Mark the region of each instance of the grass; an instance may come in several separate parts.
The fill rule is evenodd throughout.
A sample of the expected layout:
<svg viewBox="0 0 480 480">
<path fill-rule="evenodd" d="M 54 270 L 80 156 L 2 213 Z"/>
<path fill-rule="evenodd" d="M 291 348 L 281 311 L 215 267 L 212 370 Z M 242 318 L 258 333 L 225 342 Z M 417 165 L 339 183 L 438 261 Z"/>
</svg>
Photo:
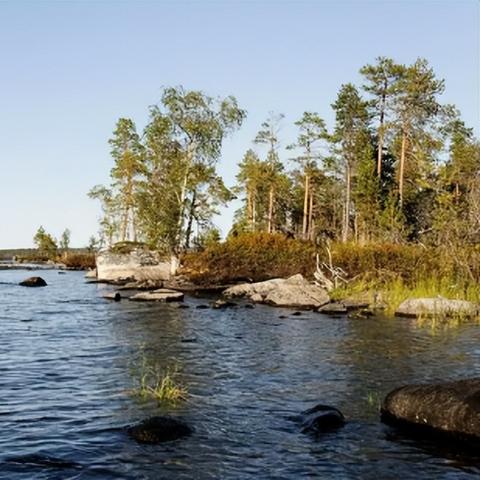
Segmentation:
<svg viewBox="0 0 480 480">
<path fill-rule="evenodd" d="M 144 399 L 151 399 L 155 400 L 160 404 L 176 404 L 187 399 L 188 393 L 185 387 L 180 384 L 177 379 L 178 373 L 177 368 L 168 368 L 162 371 L 158 366 L 150 366 L 147 361 L 146 357 L 142 353 L 141 365 L 136 374 L 136 385 L 132 391 L 132 393 Z"/>
</svg>

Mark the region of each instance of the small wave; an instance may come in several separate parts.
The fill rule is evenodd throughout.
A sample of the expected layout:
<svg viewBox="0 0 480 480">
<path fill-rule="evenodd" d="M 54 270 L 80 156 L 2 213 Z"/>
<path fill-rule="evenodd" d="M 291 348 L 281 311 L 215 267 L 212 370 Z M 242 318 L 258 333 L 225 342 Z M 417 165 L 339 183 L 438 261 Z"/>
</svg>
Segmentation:
<svg viewBox="0 0 480 480">
<path fill-rule="evenodd" d="M 68 469 L 77 469 L 82 468 L 82 465 L 72 461 L 41 454 L 29 454 L 18 456 L 10 457 L 5 460 L 5 463 L 29 466 L 43 467 L 45 468 Z"/>
</svg>

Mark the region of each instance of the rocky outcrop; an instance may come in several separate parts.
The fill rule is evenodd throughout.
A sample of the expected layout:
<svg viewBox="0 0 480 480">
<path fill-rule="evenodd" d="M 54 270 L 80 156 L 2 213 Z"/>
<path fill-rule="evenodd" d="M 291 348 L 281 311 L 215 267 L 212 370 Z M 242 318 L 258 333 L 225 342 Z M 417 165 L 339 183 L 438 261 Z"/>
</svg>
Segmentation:
<svg viewBox="0 0 480 480">
<path fill-rule="evenodd" d="M 135 301 L 148 301 L 167 302 L 182 301 L 184 297 L 183 293 L 172 290 L 166 289 L 157 289 L 159 290 L 149 291 L 138 293 L 130 297 L 130 300 Z"/>
<path fill-rule="evenodd" d="M 228 297 L 242 296 L 247 297 L 254 302 L 261 302 L 277 306 L 287 307 L 308 308 L 317 308 L 331 301 L 326 290 L 306 280 L 302 275 L 298 274 L 286 279 L 274 279 L 262 282 L 248 284 L 247 283 L 231 287 L 224 291 L 224 295 Z"/>
<path fill-rule="evenodd" d="M 145 420 L 138 424 L 127 428 L 128 435 L 140 443 L 146 443 L 153 444 L 171 441 L 190 435 L 193 431 L 187 424 L 182 421 L 172 417 L 166 416 L 156 416 Z"/>
<path fill-rule="evenodd" d="M 20 286 L 31 287 L 43 287 L 48 286 L 46 282 L 43 278 L 39 277 L 31 277 L 19 283 Z"/>
<path fill-rule="evenodd" d="M 328 303 L 317 310 L 319 313 L 328 314 L 338 314 L 347 313 L 347 307 L 341 302 L 331 302 L 333 303 Z"/>
<path fill-rule="evenodd" d="M 432 433 L 445 437 L 454 437 L 461 440 L 471 441 L 476 443 L 480 442 L 480 378 L 473 378 L 464 380 L 436 384 L 408 385 L 395 389 L 386 396 L 381 409 L 381 417 L 383 422 L 400 427 L 407 427 L 411 432 Z"/>
<path fill-rule="evenodd" d="M 109 251 L 100 252 L 97 256 L 97 280 L 102 281 L 117 282 L 123 280 L 142 282 L 147 280 L 156 281 L 168 280 L 170 277 L 170 261 L 162 260 L 157 253 L 141 248 L 132 250 L 130 253 L 117 253 Z"/>
<path fill-rule="evenodd" d="M 424 298 L 408 299 L 401 303 L 395 313 L 398 316 L 414 317 L 423 316 L 443 316 L 447 317 L 454 316 L 474 316 L 480 313 L 479 305 L 472 302 L 461 300 L 452 300 L 441 297 L 434 298 Z"/>
</svg>

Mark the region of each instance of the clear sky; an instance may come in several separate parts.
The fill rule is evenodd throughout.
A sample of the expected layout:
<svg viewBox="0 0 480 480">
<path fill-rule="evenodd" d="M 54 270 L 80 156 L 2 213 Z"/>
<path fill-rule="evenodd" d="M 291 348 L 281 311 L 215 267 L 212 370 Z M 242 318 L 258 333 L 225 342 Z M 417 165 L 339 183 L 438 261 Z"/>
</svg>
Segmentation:
<svg viewBox="0 0 480 480">
<path fill-rule="evenodd" d="M 140 131 L 146 123 L 148 106 L 159 101 L 161 86 L 182 85 L 189 89 L 200 89 L 213 96 L 233 94 L 249 113 L 243 128 L 226 142 L 219 168 L 228 185 L 234 184 L 237 163 L 251 143 L 260 124 L 271 110 L 286 114 L 281 139 L 284 145 L 292 142 L 295 132 L 291 125 L 305 110 L 317 111 L 332 125 L 331 104 L 340 85 L 349 81 L 360 83 L 358 68 L 380 56 L 389 56 L 400 62 L 413 62 L 418 56 L 427 58 L 439 76 L 446 80 L 445 102 L 454 103 L 459 107 L 467 124 L 480 131 L 480 36 L 480 4 L 477 0 L 329 1 L 314 0 L 188 1 L 0 1 L 0 248 L 27 247 L 32 245 L 32 237 L 40 224 L 57 237 L 67 227 L 71 229 L 73 246 L 85 246 L 91 234 L 96 234 L 99 207 L 85 195 L 93 185 L 107 182 L 111 163 L 107 141 L 119 116 L 132 117 Z M 217 223 L 224 231 L 230 226 L 234 205 L 223 211 Z"/>
</svg>

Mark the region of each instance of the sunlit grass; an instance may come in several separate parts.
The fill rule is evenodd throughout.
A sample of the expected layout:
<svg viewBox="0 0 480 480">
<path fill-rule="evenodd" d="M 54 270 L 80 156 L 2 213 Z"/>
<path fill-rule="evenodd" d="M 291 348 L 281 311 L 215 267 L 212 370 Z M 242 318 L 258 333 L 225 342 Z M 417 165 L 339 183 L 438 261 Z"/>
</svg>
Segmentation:
<svg viewBox="0 0 480 480">
<path fill-rule="evenodd" d="M 178 372 L 176 367 L 163 370 L 156 366 L 152 366 L 147 363 L 145 355 L 143 356 L 140 367 L 134 375 L 136 380 L 135 385 L 131 393 L 143 399 L 151 399 L 155 400 L 159 403 L 166 404 L 176 404 L 186 400 L 188 396 L 187 389 L 178 382 Z"/>
<path fill-rule="evenodd" d="M 339 287 L 332 292 L 332 300 L 339 300 L 361 296 L 373 303 L 376 298 L 384 307 L 384 315 L 393 316 L 402 302 L 408 299 L 421 298 L 431 298 L 442 297 L 448 299 L 465 300 L 480 304 L 480 286 L 473 282 L 458 282 L 446 277 L 427 277 L 408 283 L 400 278 L 369 280 L 361 278 Z M 462 312 L 441 316 L 423 316 L 418 318 L 419 326 L 448 327 L 456 327 L 466 320 L 472 320 L 470 316 Z M 480 322 L 480 317 L 473 319 Z"/>
</svg>

